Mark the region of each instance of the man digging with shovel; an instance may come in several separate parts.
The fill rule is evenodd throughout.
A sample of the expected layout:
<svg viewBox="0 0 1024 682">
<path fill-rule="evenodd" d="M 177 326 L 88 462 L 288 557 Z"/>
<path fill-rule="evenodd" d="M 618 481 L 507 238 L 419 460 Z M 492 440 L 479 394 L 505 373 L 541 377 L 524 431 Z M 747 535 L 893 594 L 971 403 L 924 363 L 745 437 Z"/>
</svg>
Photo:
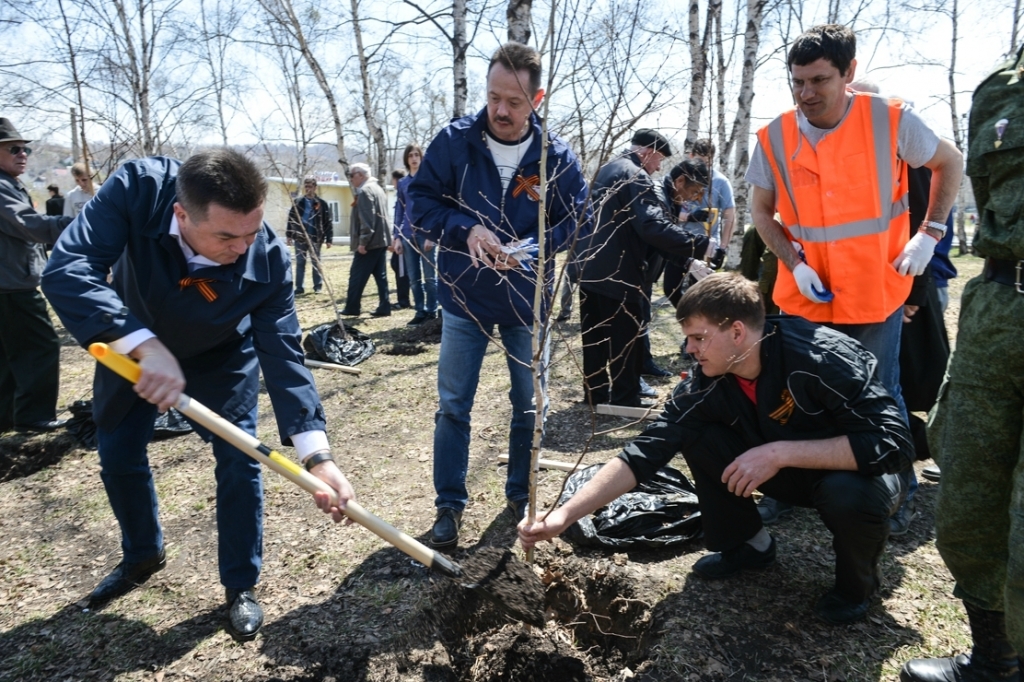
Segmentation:
<svg viewBox="0 0 1024 682">
<path fill-rule="evenodd" d="M 272 401 L 283 443 L 293 445 L 306 468 L 338 493 L 338 506 L 333 506 L 326 491 L 315 493 L 316 505 L 338 521 L 355 492 L 332 460 L 325 430 L 325 415 L 311 374 L 303 365 L 288 249 L 262 220 L 267 186 L 255 164 L 229 148 L 196 154 L 184 162 L 157 157 L 128 162 L 107 181 L 54 248 L 43 277 L 43 290 L 67 329 L 85 346 L 98 341 L 138 360 L 142 375 L 134 386 L 100 364 L 94 378 L 94 408 L 103 485 L 121 530 L 123 559 L 90 595 L 88 605 L 95 609 L 133 589 L 167 564 L 154 484 L 146 453 L 157 413 L 166 411 L 185 389 L 247 433 L 255 435 L 260 370 Z M 260 464 L 195 422 L 196 431 L 212 445 L 216 462 L 219 571 L 229 608 L 228 630 L 237 640 L 253 639 L 263 623 L 263 614 L 254 592 L 261 568 L 263 515 Z M 108 284 L 105 276 L 113 266 L 113 282 Z"/>
</svg>

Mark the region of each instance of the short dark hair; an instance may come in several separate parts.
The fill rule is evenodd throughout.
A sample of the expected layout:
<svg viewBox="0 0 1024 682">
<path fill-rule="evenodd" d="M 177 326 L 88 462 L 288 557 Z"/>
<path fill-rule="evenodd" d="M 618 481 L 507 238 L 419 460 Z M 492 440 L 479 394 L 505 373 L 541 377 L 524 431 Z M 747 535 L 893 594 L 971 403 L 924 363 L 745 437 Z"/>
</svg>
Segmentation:
<svg viewBox="0 0 1024 682">
<path fill-rule="evenodd" d="M 499 47 L 492 56 L 487 70 L 488 76 L 494 64 L 500 64 L 507 69 L 513 72 L 524 70 L 529 72 L 529 93 L 532 97 L 537 93 L 541 85 L 542 63 L 540 53 L 534 48 L 514 41 L 510 41 Z"/>
<path fill-rule="evenodd" d="M 710 138 L 702 138 L 694 141 L 689 153 L 695 156 L 707 157 L 709 160 L 713 160 L 717 148 Z"/>
<path fill-rule="evenodd" d="M 716 273 L 706 277 L 688 288 L 677 305 L 676 318 L 680 323 L 685 323 L 686 319 L 695 316 L 701 316 L 721 328 L 737 320 L 741 321 L 749 328 L 755 330 L 763 330 L 765 322 L 765 310 L 761 292 L 758 283 L 747 279 L 738 273 Z"/>
<path fill-rule="evenodd" d="M 58 186 L 58 185 L 51 183 L 51 184 L 47 186 L 47 190 L 50 191 L 55 192 L 59 195 L 60 190 Z"/>
<path fill-rule="evenodd" d="M 710 172 L 708 167 L 702 160 L 694 158 L 686 158 L 671 169 L 670 174 L 670 178 L 673 183 L 681 176 L 686 178 L 688 184 L 699 184 L 707 188 L 710 182 Z"/>
<path fill-rule="evenodd" d="M 834 65 L 841 74 L 846 74 L 856 54 L 856 38 L 854 32 L 848 27 L 838 24 L 826 24 L 814 26 L 796 38 L 789 51 L 787 65 L 791 69 L 793 65 L 805 66 L 820 59 L 825 59 Z"/>
<path fill-rule="evenodd" d="M 218 149 L 197 153 L 187 159 L 179 168 L 176 180 L 177 201 L 183 206 L 193 220 L 205 220 L 211 202 L 232 211 L 247 214 L 259 207 L 266 199 L 268 188 L 263 175 L 252 161 L 237 151 L 227 148 Z"/>
<path fill-rule="evenodd" d="M 417 143 L 409 143 L 406 147 L 403 153 L 403 163 L 406 169 L 407 170 L 411 171 L 409 164 L 409 156 L 414 151 L 419 151 L 422 159 L 423 153 L 423 148 Z"/>
</svg>

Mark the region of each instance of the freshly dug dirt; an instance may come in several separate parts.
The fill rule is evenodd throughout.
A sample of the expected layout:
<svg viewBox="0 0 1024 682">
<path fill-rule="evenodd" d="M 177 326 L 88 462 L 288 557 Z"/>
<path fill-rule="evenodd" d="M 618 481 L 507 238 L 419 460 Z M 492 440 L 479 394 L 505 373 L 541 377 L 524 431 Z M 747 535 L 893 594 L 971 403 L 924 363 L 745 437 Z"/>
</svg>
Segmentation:
<svg viewBox="0 0 1024 682">
<path fill-rule="evenodd" d="M 510 550 L 487 546 L 473 554 L 461 564 L 463 569 L 463 586 L 490 600 L 499 608 L 514 618 L 537 627 L 544 626 L 544 588 L 530 566 L 520 561 Z"/>
</svg>

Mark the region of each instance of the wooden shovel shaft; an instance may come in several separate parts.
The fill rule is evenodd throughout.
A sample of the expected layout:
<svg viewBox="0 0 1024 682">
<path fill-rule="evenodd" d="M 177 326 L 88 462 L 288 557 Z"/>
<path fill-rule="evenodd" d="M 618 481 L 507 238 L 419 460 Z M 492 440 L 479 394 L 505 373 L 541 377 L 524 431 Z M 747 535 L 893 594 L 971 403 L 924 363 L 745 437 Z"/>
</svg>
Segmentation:
<svg viewBox="0 0 1024 682">
<path fill-rule="evenodd" d="M 299 465 L 268 447 L 256 438 L 210 410 L 182 392 L 175 406 L 179 411 L 237 448 L 244 453 L 275 471 L 310 493 L 323 492 L 331 496 L 332 501 L 337 501 L 336 492 L 325 483 L 305 470 Z M 367 511 L 355 501 L 348 501 L 344 513 L 351 519 L 426 566 L 451 577 L 460 577 L 461 569 L 458 565 Z M 90 345 L 89 352 L 100 362 L 132 383 L 136 383 L 141 375 L 141 368 L 133 360 L 112 350 L 107 344 L 97 343 Z"/>
</svg>

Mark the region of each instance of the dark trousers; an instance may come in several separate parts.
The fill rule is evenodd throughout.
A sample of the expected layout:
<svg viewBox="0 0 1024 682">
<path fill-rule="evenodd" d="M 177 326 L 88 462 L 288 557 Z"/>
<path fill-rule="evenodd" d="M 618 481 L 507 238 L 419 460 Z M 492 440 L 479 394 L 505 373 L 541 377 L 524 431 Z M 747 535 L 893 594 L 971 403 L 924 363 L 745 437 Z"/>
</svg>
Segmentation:
<svg viewBox="0 0 1024 682">
<path fill-rule="evenodd" d="M 395 274 L 396 282 L 396 286 L 397 304 L 402 307 L 411 307 L 410 296 L 411 291 L 409 274 L 406 269 L 404 255 L 400 255 L 392 252 L 390 260 L 391 267 Z M 404 247 L 409 248 L 407 242 Z"/>
<path fill-rule="evenodd" d="M 55 419 L 59 385 L 59 366 L 60 344 L 51 322 L 43 295 L 36 290 L 31 291 L 0 293 L 0 432 L 15 425 L 23 425 Z"/>
<path fill-rule="evenodd" d="M 583 348 L 584 390 L 585 399 L 593 405 L 609 402 L 622 405 L 639 405 L 640 378 L 644 359 L 642 330 L 645 319 L 643 306 L 639 299 L 615 299 L 584 290 L 580 287 L 580 308 Z"/>
<path fill-rule="evenodd" d="M 889 534 L 889 516 L 898 508 L 906 491 L 900 475 L 866 476 L 854 471 L 837 471 L 785 468 L 759 487 L 760 491 L 778 500 L 798 506 L 814 508 L 833 535 L 833 546 L 836 556 L 836 590 L 848 600 L 859 602 L 871 596 L 879 587 L 878 564 Z M 759 532 L 762 523 L 753 498 L 743 498 L 731 493 L 721 479 L 724 469 L 748 448 L 741 435 L 728 427 L 713 425 L 706 428 L 701 439 L 683 455 L 693 475 L 699 501 L 706 546 L 711 551 L 723 551 L 737 547 Z"/>
<path fill-rule="evenodd" d="M 307 261 L 311 261 L 313 290 L 319 292 L 322 286 L 321 261 L 321 244 L 305 242 L 295 240 L 295 291 L 301 294 L 304 290 L 304 281 Z M 312 236 L 307 239 L 313 240 Z"/>
<path fill-rule="evenodd" d="M 112 431 L 97 429 L 101 476 L 110 504 L 121 530 L 123 558 L 128 562 L 137 562 L 153 557 L 163 546 L 163 536 L 158 517 L 158 502 L 146 450 L 154 431 L 156 406 L 140 399 L 136 402 L 120 424 Z M 216 499 L 216 517 L 218 532 L 218 558 L 221 583 L 227 588 L 242 589 L 254 586 L 259 578 L 262 556 L 263 513 L 262 504 L 263 495 L 260 464 L 227 442 L 193 423 L 196 430 L 207 442 L 212 442 L 216 464 L 214 473 L 217 484 Z M 247 433 L 255 435 L 257 412 L 255 404 L 251 411 L 234 423 Z"/>
<path fill-rule="evenodd" d="M 349 278 L 345 309 L 354 313 L 360 313 L 362 295 L 369 278 L 373 277 L 377 285 L 379 301 L 377 309 L 382 312 L 390 310 L 388 283 L 386 271 L 387 263 L 387 248 L 383 248 L 368 250 L 366 254 L 354 253 Z"/>
<path fill-rule="evenodd" d="M 668 297 L 674 308 L 678 307 L 678 304 L 682 296 L 682 287 L 684 279 L 687 275 L 687 271 L 681 266 L 671 262 L 666 262 L 664 271 L 663 288 L 664 294 Z"/>
</svg>

